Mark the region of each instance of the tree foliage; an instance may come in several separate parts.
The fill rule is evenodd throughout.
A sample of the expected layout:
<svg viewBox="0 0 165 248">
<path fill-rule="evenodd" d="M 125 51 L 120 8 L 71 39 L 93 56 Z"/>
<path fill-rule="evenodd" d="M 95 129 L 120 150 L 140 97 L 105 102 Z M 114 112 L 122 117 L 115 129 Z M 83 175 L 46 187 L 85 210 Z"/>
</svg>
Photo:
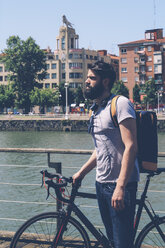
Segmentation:
<svg viewBox="0 0 165 248">
<path fill-rule="evenodd" d="M 55 106 L 59 104 L 59 92 L 58 90 L 56 91 L 52 89 L 40 89 L 36 88 L 31 92 L 30 97 L 30 99 L 33 106 L 37 105 L 41 107 L 41 112 L 44 113 L 45 109 L 45 107 L 50 107 Z"/>
<path fill-rule="evenodd" d="M 129 91 L 127 87 L 126 87 L 122 81 L 117 81 L 119 82 L 115 82 L 111 91 L 111 93 L 118 95 L 122 95 L 128 98 L 129 98 Z"/>
<path fill-rule="evenodd" d="M 10 85 L 0 85 L 0 107 L 1 109 L 5 107 L 7 108 L 14 107 L 14 105 L 15 97 L 16 97 L 12 87 L 12 85 L 8 84 Z"/>
<path fill-rule="evenodd" d="M 144 86 L 143 87 L 143 91 L 145 96 L 143 100 L 143 101 L 146 105 L 148 103 L 154 105 L 157 103 L 157 93 L 156 95 L 157 90 L 156 86 L 155 81 L 154 79 L 151 80 L 146 82 Z"/>
<path fill-rule="evenodd" d="M 84 103 L 85 100 L 82 89 L 81 87 L 78 87 L 75 92 L 75 95 L 74 100 L 75 98 L 74 102 L 78 105 L 81 103 Z"/>
<path fill-rule="evenodd" d="M 135 103 L 140 103 L 141 102 L 140 97 L 140 88 L 138 84 L 135 84 L 134 88 L 133 89 L 133 99 Z"/>
<path fill-rule="evenodd" d="M 13 82 L 14 90 L 16 94 L 16 105 L 20 108 L 25 109 L 25 113 L 29 112 L 31 103 L 29 96 L 30 92 L 35 88 L 33 87 L 39 87 L 39 81 L 44 79 L 46 74 L 46 58 L 44 53 L 30 36 L 26 41 L 21 40 L 18 36 L 11 36 L 7 41 L 7 48 L 2 52 L 6 55 L 1 58 L 1 62 L 5 63 L 5 68 L 11 72 L 9 76 L 9 80 Z"/>
</svg>

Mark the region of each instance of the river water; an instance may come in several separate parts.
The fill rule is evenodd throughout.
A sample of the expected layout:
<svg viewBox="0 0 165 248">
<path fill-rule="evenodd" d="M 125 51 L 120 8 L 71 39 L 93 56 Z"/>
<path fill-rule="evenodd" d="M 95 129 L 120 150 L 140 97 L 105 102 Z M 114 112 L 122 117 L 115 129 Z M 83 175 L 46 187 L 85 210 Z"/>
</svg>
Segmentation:
<svg viewBox="0 0 165 248">
<path fill-rule="evenodd" d="M 25 220 L 34 215 L 46 211 L 51 211 L 55 210 L 54 200 L 50 197 L 46 202 L 46 190 L 40 187 L 41 179 L 40 170 L 45 168 L 47 168 L 47 154 L 11 153 L 0 153 L 0 207 L 0 230 L 6 230 L 15 231 Z M 92 138 L 85 132 L 0 132 L 0 147 L 13 148 L 11 147 L 24 148 L 46 148 L 79 149 L 94 149 Z M 61 162 L 63 174 L 67 176 L 72 176 L 83 164 L 87 160 L 89 156 L 85 155 L 67 155 L 51 154 L 51 162 Z M 165 215 L 165 191 L 159 193 L 154 191 L 164 191 L 164 176 L 162 175 L 153 179 L 149 189 L 153 191 L 148 194 L 155 210 L 160 211 L 160 215 Z M 100 218 L 97 207 L 96 209 L 97 204 L 95 200 L 84 199 L 77 201 L 85 214 L 88 214 L 90 219 L 92 219 L 96 225 L 101 225 Z M 88 192 L 95 192 L 94 186 L 95 182 L 95 169 L 87 175 L 82 184 L 82 190 Z M 158 138 L 159 142 L 159 151 L 165 152 L 165 133 L 160 133 Z M 165 158 L 159 158 L 159 167 L 165 167 Z M 142 175 L 139 186 L 140 191 L 143 188 L 145 175 Z M 53 168 L 48 170 L 53 172 Z"/>
</svg>

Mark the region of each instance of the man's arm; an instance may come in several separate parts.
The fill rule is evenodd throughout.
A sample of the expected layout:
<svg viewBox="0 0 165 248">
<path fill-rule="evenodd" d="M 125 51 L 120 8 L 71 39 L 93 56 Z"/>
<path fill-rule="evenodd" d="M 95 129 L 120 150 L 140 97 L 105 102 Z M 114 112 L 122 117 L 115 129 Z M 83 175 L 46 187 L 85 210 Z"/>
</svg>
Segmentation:
<svg viewBox="0 0 165 248">
<path fill-rule="evenodd" d="M 73 178 L 73 182 L 74 184 L 77 179 L 83 179 L 87 173 L 88 174 L 96 165 L 96 150 L 94 150 L 94 151 L 89 159 L 81 168 L 78 172 L 74 174 L 72 178 Z"/>
<path fill-rule="evenodd" d="M 123 155 L 121 167 L 121 169 L 115 190 L 112 199 L 112 205 L 115 209 L 120 210 L 124 208 L 124 197 L 125 187 L 133 170 L 135 162 L 137 151 L 137 145 L 136 126 L 136 120 L 132 118 L 128 118 L 128 119 L 123 120 L 119 125 L 120 130 L 123 143 L 124 143 L 125 149 Z"/>
</svg>

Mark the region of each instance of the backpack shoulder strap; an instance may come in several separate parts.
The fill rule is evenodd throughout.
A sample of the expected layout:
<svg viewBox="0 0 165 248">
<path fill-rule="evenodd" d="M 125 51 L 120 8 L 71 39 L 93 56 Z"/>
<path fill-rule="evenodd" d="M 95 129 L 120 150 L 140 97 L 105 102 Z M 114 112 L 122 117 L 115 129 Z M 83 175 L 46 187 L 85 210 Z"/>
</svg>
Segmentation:
<svg viewBox="0 0 165 248">
<path fill-rule="evenodd" d="M 116 110 L 116 106 L 117 100 L 120 96 L 121 95 L 117 95 L 113 97 L 111 103 L 110 112 L 113 123 L 115 127 L 119 127 L 118 120 L 117 122 Z"/>
</svg>

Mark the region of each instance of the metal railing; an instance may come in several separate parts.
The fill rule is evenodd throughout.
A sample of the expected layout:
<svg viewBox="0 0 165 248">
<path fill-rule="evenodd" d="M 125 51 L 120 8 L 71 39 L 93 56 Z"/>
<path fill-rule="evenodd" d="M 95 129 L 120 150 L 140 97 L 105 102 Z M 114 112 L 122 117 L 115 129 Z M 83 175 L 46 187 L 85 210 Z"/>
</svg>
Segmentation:
<svg viewBox="0 0 165 248">
<path fill-rule="evenodd" d="M 0 148 L 0 153 L 16 153 L 45 154 L 47 155 L 47 166 L 50 168 L 54 168 L 58 173 L 62 173 L 61 172 L 62 165 L 61 162 L 55 162 L 51 161 L 51 154 L 61 154 L 66 155 L 70 154 L 77 155 L 88 155 L 92 154 L 93 150 L 89 150 L 67 149 L 56 149 L 48 148 L 50 149 L 40 148 Z M 60 207 L 58 203 L 42 201 L 37 201 L 39 202 L 28 200 L 30 199 L 20 200 L 11 200 L 11 198 L 9 199 L 0 199 L 0 204 L 4 203 L 11 204 L 15 204 L 17 207 L 17 204 L 30 204 L 33 206 L 37 205 L 44 206 L 55 206 L 58 208 Z M 0 185 L 5 186 L 12 187 L 17 186 L 21 187 L 25 186 L 26 187 L 30 186 L 32 187 L 39 188 L 41 184 L 40 183 L 34 183 L 30 182 L 28 183 L 10 182 L 6 182 L 0 181 Z M 0 220 L 7 221 L 11 224 L 13 222 L 23 222 L 26 220 L 23 218 L 16 218 L 15 216 L 9 217 L 4 217 L 0 215 Z M 95 205 L 84 204 L 80 204 L 80 208 L 81 207 L 89 209 L 98 209 L 97 204 Z M 163 190 L 150 190 L 149 192 L 158 194 L 159 193 L 165 193 L 165 191 Z M 21 165 L 24 168 L 39 168 L 39 166 L 31 165 Z M 20 165 L 0 165 L 0 167 L 15 167 L 15 168 L 19 167 L 21 166 Z M 86 185 L 81 188 L 89 191 L 89 189 L 94 189 L 94 186 L 90 187 Z M 165 152 L 159 152 L 158 156 L 161 158 L 165 158 Z M 164 215 L 165 211 L 158 211 L 160 210 L 156 211 L 156 212 Z M 45 169 L 45 166 L 40 166 L 40 168 L 44 167 Z M 101 228 L 101 226 L 98 227 Z"/>
</svg>

